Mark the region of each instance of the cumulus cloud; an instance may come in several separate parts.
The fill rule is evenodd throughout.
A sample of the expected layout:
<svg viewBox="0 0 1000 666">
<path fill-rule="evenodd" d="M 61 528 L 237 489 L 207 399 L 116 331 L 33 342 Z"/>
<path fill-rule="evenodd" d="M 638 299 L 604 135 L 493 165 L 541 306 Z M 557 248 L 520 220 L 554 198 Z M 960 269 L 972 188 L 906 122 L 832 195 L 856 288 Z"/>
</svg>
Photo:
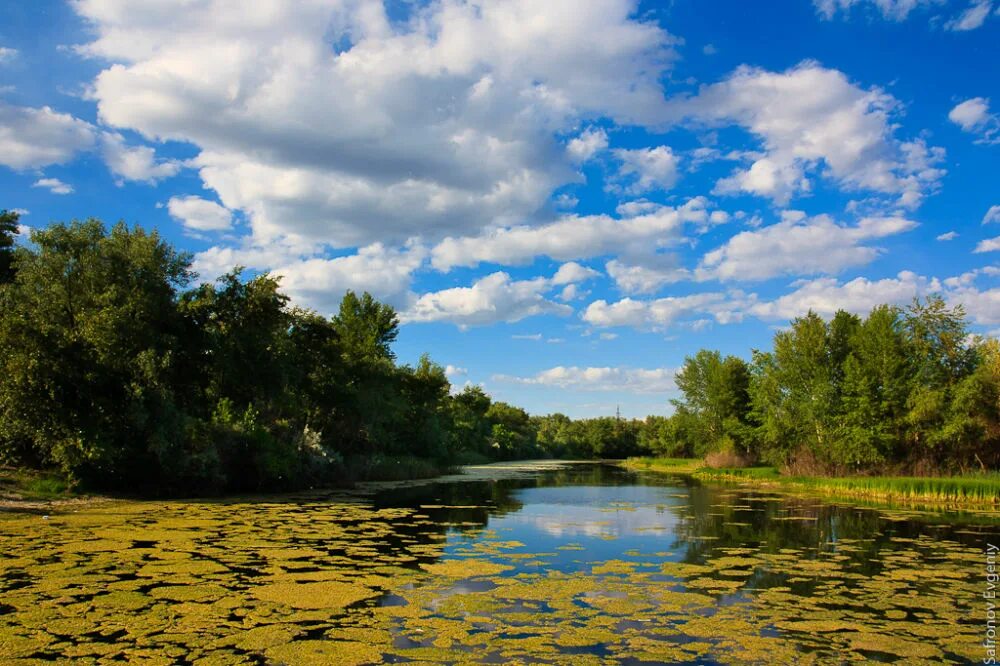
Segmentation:
<svg viewBox="0 0 1000 666">
<path fill-rule="evenodd" d="M 626 298 L 610 304 L 604 299 L 591 303 L 581 315 L 582 319 L 590 325 L 600 328 L 625 326 L 645 330 L 660 331 L 668 329 L 682 319 L 700 315 L 710 315 L 717 321 L 723 324 L 742 320 L 747 302 L 742 292 L 709 292 L 675 297 L 667 297 L 649 301 Z"/>
<path fill-rule="evenodd" d="M 620 291 L 632 294 L 641 294 L 654 292 L 664 285 L 690 278 L 690 272 L 676 266 L 674 258 L 662 255 L 663 259 L 661 266 L 641 265 L 630 265 L 616 259 L 609 261 L 606 265 L 606 269 Z"/>
<path fill-rule="evenodd" d="M 956 231 L 950 231 L 936 236 L 936 240 L 941 241 L 950 241 L 958 237 L 959 235 Z"/>
<path fill-rule="evenodd" d="M 866 314 L 874 307 L 883 303 L 902 304 L 910 302 L 914 297 L 940 291 L 941 285 L 939 281 L 923 277 L 905 270 L 893 278 L 874 280 L 862 277 L 845 282 L 832 278 L 822 278 L 796 283 L 796 289 L 773 301 L 756 303 L 749 308 L 750 314 L 765 319 L 778 319 L 785 320 L 800 316 L 811 310 L 823 316 L 831 316 L 838 310 L 842 309 L 858 314 Z"/>
<path fill-rule="evenodd" d="M 989 208 L 982 221 L 982 224 L 988 224 L 986 223 L 996 222 L 1000 223 L 1000 205 L 994 205 Z"/>
<path fill-rule="evenodd" d="M 357 292 L 367 291 L 377 298 L 398 308 L 408 307 L 416 298 L 410 290 L 413 274 L 425 260 L 426 252 L 420 245 L 412 245 L 399 250 L 390 249 L 376 243 L 359 249 L 355 254 L 341 257 L 303 259 L 277 266 L 272 272 L 281 278 L 282 288 L 296 303 L 315 309 L 324 314 L 334 312 L 347 289 Z"/>
<path fill-rule="evenodd" d="M 7 47 L 0 47 L 0 65 L 10 62 L 16 58 L 18 54 L 18 50 L 13 48 Z"/>
<path fill-rule="evenodd" d="M 649 369 L 616 367 L 595 367 L 557 366 L 529 376 L 494 375 L 494 381 L 508 382 L 526 385 L 535 385 L 589 391 L 640 393 L 658 393 L 676 390 L 674 378 L 675 370 L 664 368 Z"/>
<path fill-rule="evenodd" d="M 793 291 L 773 301 L 750 303 L 746 313 L 763 319 L 786 320 L 802 315 L 810 309 L 826 317 L 832 316 L 839 308 L 861 315 L 867 314 L 873 307 L 884 303 L 906 306 L 916 297 L 925 297 L 931 294 L 941 294 L 950 305 L 962 305 L 974 324 L 986 326 L 1000 323 L 1000 287 L 982 288 L 976 284 L 985 279 L 995 281 L 1000 275 L 1000 267 L 986 267 L 944 279 L 922 276 L 910 271 L 900 272 L 896 277 L 877 280 L 860 277 L 842 283 L 833 277 L 797 282 Z"/>
<path fill-rule="evenodd" d="M 51 193 L 59 195 L 67 195 L 74 192 L 74 188 L 70 185 L 56 178 L 40 178 L 33 183 L 32 187 L 48 189 Z"/>
<path fill-rule="evenodd" d="M 195 231 L 221 231 L 230 229 L 232 225 L 232 212 L 215 202 L 207 200 L 197 196 L 174 196 L 168 201 L 167 208 L 170 215 L 183 224 L 185 228 Z"/>
<path fill-rule="evenodd" d="M 964 101 L 952 108 L 948 115 L 949 120 L 956 124 L 964 131 L 977 136 L 976 143 L 992 144 L 1000 142 L 1000 116 L 991 112 L 989 107 L 990 103 L 989 99 L 982 97 L 976 97 Z"/>
<path fill-rule="evenodd" d="M 937 166 L 944 158 L 944 149 L 927 146 L 923 140 L 904 141 L 896 137 L 893 116 L 899 102 L 879 88 L 865 89 L 853 83 L 841 72 L 807 61 L 781 73 L 743 65 L 721 82 L 702 87 L 696 96 L 672 100 L 668 116 L 673 120 L 713 126 L 735 123 L 744 127 L 763 143 L 763 153 L 745 153 L 753 162 L 717 183 L 716 191 L 725 194 L 744 192 L 770 198 L 782 205 L 796 194 L 811 191 L 813 178 L 824 177 L 849 190 L 868 190 L 885 195 L 898 195 L 900 203 L 910 208 L 918 204 L 924 194 L 935 190 L 945 172 Z"/>
<path fill-rule="evenodd" d="M 0 164 L 19 170 L 35 168 L 68 162 L 80 152 L 89 149 L 95 144 L 96 136 L 91 125 L 68 114 L 57 112 L 49 107 L 34 108 L 14 106 L 0 100 Z"/>
<path fill-rule="evenodd" d="M 672 188 L 677 179 L 678 157 L 667 145 L 646 148 L 634 149 L 617 149 L 612 152 L 621 163 L 618 174 L 623 183 L 623 191 L 632 194 L 639 194 L 653 190 L 664 190 Z"/>
<path fill-rule="evenodd" d="M 474 266 L 484 262 L 507 264 L 523 264 L 541 256 L 563 261 L 615 254 L 646 254 L 652 249 L 669 246 L 679 239 L 685 223 L 704 223 L 709 217 L 704 198 L 695 198 L 677 208 L 664 206 L 655 208 L 646 213 L 624 218 L 616 218 L 606 215 L 566 216 L 554 222 L 534 227 L 522 226 L 500 229 L 472 237 L 447 238 L 432 249 L 432 265 L 439 270 L 447 270 L 456 266 Z"/>
<path fill-rule="evenodd" d="M 841 225 L 825 214 L 806 219 L 801 214 L 786 212 L 781 222 L 737 234 L 721 247 L 706 254 L 696 272 L 697 279 L 743 280 L 747 281 L 762 280 L 785 274 L 837 273 L 846 268 L 869 263 L 879 255 L 879 249 L 862 243 L 904 232 L 917 227 L 916 223 L 901 217 L 862 218 L 856 225 Z"/>
<path fill-rule="evenodd" d="M 608 147 L 608 138 L 606 132 L 600 128 L 588 128 L 575 138 L 571 139 L 567 145 L 567 152 L 574 161 L 580 163 L 586 162 L 598 153 L 604 150 Z"/>
<path fill-rule="evenodd" d="M 121 135 L 116 133 L 105 133 L 101 140 L 101 154 L 107 166 L 119 180 L 119 184 L 124 181 L 136 181 L 154 184 L 158 181 L 176 175 L 183 166 L 176 160 L 158 160 L 154 149 L 147 146 L 128 146 Z"/>
<path fill-rule="evenodd" d="M 495 272 L 476 281 L 469 287 L 458 287 L 422 294 L 401 316 L 401 322 L 408 323 L 445 321 L 456 324 L 461 328 L 505 322 L 512 323 L 531 316 L 543 314 L 568 315 L 573 311 L 569 306 L 549 300 L 546 296 L 553 286 L 551 279 L 541 278 L 519 281 L 513 280 L 506 272 Z"/>
<path fill-rule="evenodd" d="M 159 3 L 137 5 L 127 0 L 80 0 L 71 5 L 90 25 L 95 37 L 78 51 L 111 62 L 93 81 L 92 92 L 102 123 L 137 131 L 147 138 L 189 142 L 201 150 L 193 161 L 206 187 L 215 191 L 225 208 L 246 212 L 256 243 L 289 236 L 338 247 L 352 247 L 376 242 L 399 243 L 416 235 L 432 239 L 530 220 L 546 204 L 554 188 L 578 177 L 558 137 L 593 118 L 606 117 L 617 123 L 655 123 L 664 102 L 660 78 L 672 61 L 674 39 L 654 22 L 636 18 L 630 0 L 470 3 L 450 2 L 400 6 L 405 15 L 390 17 L 382 3 L 262 0 L 250 11 L 233 12 L 230 1 L 214 0 L 187 4 L 182 13 Z"/>
<path fill-rule="evenodd" d="M 1000 323 L 1000 287 L 981 285 L 984 280 L 996 281 L 1000 276 L 1000 267 L 988 266 L 953 277 L 942 279 L 920 275 L 911 271 L 903 271 L 894 277 L 879 279 L 859 277 L 844 282 L 832 276 L 794 282 L 790 292 L 768 301 L 741 291 L 705 293 L 645 301 L 628 298 L 610 304 L 602 300 L 592 303 L 582 315 L 583 319 L 595 327 L 625 326 L 648 331 L 661 331 L 676 326 L 686 326 L 696 330 L 713 321 L 723 324 L 741 321 L 749 316 L 768 321 L 786 321 L 803 315 L 810 310 L 828 318 L 841 309 L 861 315 L 867 314 L 874 307 L 885 303 L 906 306 L 916 298 L 940 293 L 951 306 L 962 304 L 974 325 L 990 326 Z"/>
<path fill-rule="evenodd" d="M 575 283 L 582 282 L 600 276 L 600 272 L 588 267 L 583 266 L 575 262 L 569 262 L 560 266 L 556 273 L 551 280 L 554 285 L 569 285 Z"/>
</svg>

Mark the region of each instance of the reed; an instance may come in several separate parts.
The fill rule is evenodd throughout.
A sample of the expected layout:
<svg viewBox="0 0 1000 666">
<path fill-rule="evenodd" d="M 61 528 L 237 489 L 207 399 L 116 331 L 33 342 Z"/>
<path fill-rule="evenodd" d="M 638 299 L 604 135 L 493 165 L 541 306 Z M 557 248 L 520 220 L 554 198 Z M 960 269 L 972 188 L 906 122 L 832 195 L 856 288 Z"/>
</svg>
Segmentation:
<svg viewBox="0 0 1000 666">
<path fill-rule="evenodd" d="M 699 480 L 729 482 L 802 491 L 862 500 L 884 502 L 911 502 L 939 504 L 1000 506 L 1000 473 L 982 473 L 966 475 L 931 477 L 893 476 L 852 476 L 848 477 L 784 476 L 774 467 L 710 468 L 697 459 L 658 458 L 628 458 L 623 465 L 630 469 L 692 475 Z"/>
</svg>

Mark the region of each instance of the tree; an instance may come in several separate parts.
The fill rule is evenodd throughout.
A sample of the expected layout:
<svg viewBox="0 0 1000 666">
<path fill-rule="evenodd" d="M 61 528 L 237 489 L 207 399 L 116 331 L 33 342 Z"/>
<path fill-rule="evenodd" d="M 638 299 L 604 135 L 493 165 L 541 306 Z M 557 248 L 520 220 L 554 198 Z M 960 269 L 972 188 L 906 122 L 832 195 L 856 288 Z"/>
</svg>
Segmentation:
<svg viewBox="0 0 1000 666">
<path fill-rule="evenodd" d="M 745 452 L 748 442 L 748 432 L 746 427 L 750 404 L 749 395 L 750 373 L 748 366 L 743 360 L 733 356 L 722 357 L 718 351 L 701 350 L 694 357 L 687 357 L 681 370 L 677 373 L 676 382 L 683 395 L 683 400 L 674 401 L 675 406 L 695 429 L 699 443 L 695 452 L 703 455 L 724 442 L 733 442 Z"/>
<path fill-rule="evenodd" d="M 931 296 L 922 302 L 917 298 L 906 311 L 903 320 L 903 328 L 913 365 L 912 385 L 907 402 L 908 412 L 906 420 L 908 426 L 907 441 L 909 448 L 907 455 L 912 460 L 940 461 L 961 438 L 960 431 L 948 426 L 949 410 L 954 400 L 957 385 L 974 371 L 977 359 L 975 350 L 967 344 L 968 332 L 964 308 L 960 305 L 950 308 L 940 296 Z"/>
<path fill-rule="evenodd" d="M 842 365 L 843 414 L 841 431 L 831 456 L 834 463 L 852 465 L 859 468 L 880 463 L 895 456 L 894 449 L 902 439 L 902 426 L 906 411 L 906 403 L 912 383 L 910 362 L 899 309 L 883 304 L 873 309 L 865 321 L 858 326 L 849 340 L 849 352 Z"/>
<path fill-rule="evenodd" d="M 184 424 L 176 408 L 174 361 L 179 349 L 182 324 L 173 303 L 177 290 L 190 280 L 189 261 L 154 234 L 118 223 L 109 232 L 98 220 L 89 220 L 32 231 L 33 249 L 21 252 L 17 262 L 18 274 L 5 297 L 5 311 L 0 323 L 0 439 L 20 451 L 31 449 L 39 463 L 58 465 L 71 480 L 105 486 L 130 485 L 157 472 L 161 460 L 172 458 Z"/>
<path fill-rule="evenodd" d="M 1 210 L 0 215 L 0 285 L 12 282 L 15 274 L 14 262 L 15 252 L 15 240 L 19 231 L 19 215 L 16 211 Z"/>
<path fill-rule="evenodd" d="M 454 452 L 469 450 L 487 457 L 491 455 L 491 436 L 492 424 L 487 415 L 493 400 L 479 386 L 469 385 L 448 400 L 451 426 L 451 442 L 449 448 Z"/>
<path fill-rule="evenodd" d="M 778 332 L 774 338 L 774 352 L 754 354 L 754 377 L 751 388 L 754 418 L 760 424 L 758 431 L 765 457 L 775 463 L 784 464 L 796 456 L 808 455 L 824 461 L 838 424 L 839 399 L 829 343 L 829 328 L 822 318 L 811 311 L 804 316 L 793 320 L 789 330 Z"/>
<path fill-rule="evenodd" d="M 377 359 L 394 360 L 395 356 L 391 349 L 391 344 L 397 339 L 399 322 L 397 314 L 391 306 L 377 302 L 367 291 L 360 298 L 350 289 L 342 299 L 338 313 L 334 318 L 334 325 L 340 337 L 344 353 L 359 359 Z"/>
</svg>

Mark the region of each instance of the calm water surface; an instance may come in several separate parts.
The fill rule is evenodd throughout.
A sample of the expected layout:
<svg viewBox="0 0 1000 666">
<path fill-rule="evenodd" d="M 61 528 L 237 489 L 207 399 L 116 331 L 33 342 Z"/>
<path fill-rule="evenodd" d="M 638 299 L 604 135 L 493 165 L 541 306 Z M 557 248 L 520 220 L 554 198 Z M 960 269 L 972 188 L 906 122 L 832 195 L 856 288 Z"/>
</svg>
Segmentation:
<svg viewBox="0 0 1000 666">
<path fill-rule="evenodd" d="M 723 664 L 980 663 L 985 654 L 987 543 L 1000 545 L 1000 519 L 994 514 L 955 514 L 863 508 L 654 474 L 636 474 L 606 465 L 576 464 L 559 468 L 549 465 L 482 467 L 462 479 L 370 489 L 366 492 L 209 502 L 116 502 L 62 515 L 0 515 L 0 663 L 324 664 L 423 663 Z"/>
</svg>

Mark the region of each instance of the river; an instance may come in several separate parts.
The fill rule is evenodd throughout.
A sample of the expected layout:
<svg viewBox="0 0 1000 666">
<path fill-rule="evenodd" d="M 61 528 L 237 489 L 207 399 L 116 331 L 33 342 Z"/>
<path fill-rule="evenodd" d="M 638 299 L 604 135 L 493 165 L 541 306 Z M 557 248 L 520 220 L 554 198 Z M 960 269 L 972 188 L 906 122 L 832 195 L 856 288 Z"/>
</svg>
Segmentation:
<svg viewBox="0 0 1000 666">
<path fill-rule="evenodd" d="M 687 477 L 631 472 L 601 463 L 489 465 L 431 482 L 371 485 L 359 490 L 221 500 L 101 503 L 58 515 L 10 514 L 0 516 L 0 662 L 15 663 L 288 664 L 442 663 L 700 664 L 981 663 L 986 654 L 989 544 L 1000 546 L 1000 518 L 994 513 L 957 513 L 864 507 L 781 493 L 697 482 Z"/>
</svg>

